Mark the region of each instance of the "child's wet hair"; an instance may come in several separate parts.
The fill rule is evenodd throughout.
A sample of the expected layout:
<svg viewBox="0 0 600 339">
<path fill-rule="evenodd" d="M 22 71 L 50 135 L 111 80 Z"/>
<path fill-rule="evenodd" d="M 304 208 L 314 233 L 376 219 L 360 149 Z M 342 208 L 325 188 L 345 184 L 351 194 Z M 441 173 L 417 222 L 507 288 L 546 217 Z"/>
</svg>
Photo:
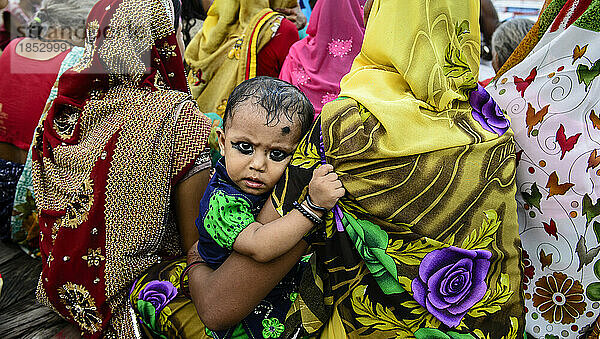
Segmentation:
<svg viewBox="0 0 600 339">
<path fill-rule="evenodd" d="M 301 135 L 306 134 L 312 124 L 314 113 L 314 109 L 312 105 L 305 95 L 297 88 L 291 84 L 282 80 L 266 76 L 259 76 L 240 83 L 232 92 L 229 97 L 223 118 L 223 126 L 226 130 L 227 122 L 234 116 L 234 110 L 241 104 L 250 99 L 253 105 L 257 105 L 265 109 L 266 113 L 266 125 L 275 125 L 279 123 L 283 116 L 292 123 L 295 114 L 301 123 Z"/>
</svg>

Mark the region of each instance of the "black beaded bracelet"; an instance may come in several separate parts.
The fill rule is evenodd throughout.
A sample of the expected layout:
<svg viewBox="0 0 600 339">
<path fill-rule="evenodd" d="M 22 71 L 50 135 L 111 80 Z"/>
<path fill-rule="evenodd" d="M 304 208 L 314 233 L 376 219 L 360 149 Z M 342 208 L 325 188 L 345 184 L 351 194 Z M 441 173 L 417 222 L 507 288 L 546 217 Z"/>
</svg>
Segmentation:
<svg viewBox="0 0 600 339">
<path fill-rule="evenodd" d="M 324 222 L 319 218 L 313 215 L 308 211 L 299 203 L 295 201 L 293 203 L 293 207 L 296 209 L 304 216 L 312 222 L 318 225 L 323 223 L 321 222 Z"/>
<path fill-rule="evenodd" d="M 311 199 L 309 194 L 307 194 L 305 198 L 306 203 L 307 203 L 310 208 L 316 211 L 325 213 L 329 211 L 325 208 L 317 205 L 313 203 Z"/>
</svg>

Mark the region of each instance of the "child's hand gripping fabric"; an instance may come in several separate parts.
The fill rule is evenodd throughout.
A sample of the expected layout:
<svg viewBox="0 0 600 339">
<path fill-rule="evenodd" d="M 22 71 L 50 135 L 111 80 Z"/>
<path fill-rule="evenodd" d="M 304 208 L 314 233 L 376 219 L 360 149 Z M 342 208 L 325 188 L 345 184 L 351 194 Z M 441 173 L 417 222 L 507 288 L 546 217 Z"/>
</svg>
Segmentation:
<svg viewBox="0 0 600 339">
<path fill-rule="evenodd" d="M 296 205 L 295 209 L 283 217 L 266 224 L 255 222 L 246 227 L 237 237 L 233 245 L 235 251 L 250 257 L 259 262 L 267 262 L 275 259 L 291 250 L 315 224 L 319 223 L 326 211 L 330 210 L 345 193 L 343 186 L 337 175 L 333 170 L 333 166 L 326 164 L 315 170 L 309 186 L 309 198 L 303 202 Z M 311 200 L 310 204 L 306 201 Z"/>
</svg>

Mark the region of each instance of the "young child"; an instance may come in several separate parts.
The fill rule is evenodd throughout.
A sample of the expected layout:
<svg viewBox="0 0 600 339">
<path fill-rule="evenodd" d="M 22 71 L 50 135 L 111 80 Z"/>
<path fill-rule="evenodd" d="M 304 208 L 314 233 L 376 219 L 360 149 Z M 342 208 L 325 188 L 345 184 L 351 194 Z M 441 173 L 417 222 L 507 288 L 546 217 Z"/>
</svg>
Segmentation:
<svg viewBox="0 0 600 339">
<path fill-rule="evenodd" d="M 275 185 L 283 174 L 300 140 L 309 129 L 313 118 L 314 110 L 310 102 L 299 90 L 289 83 L 269 77 L 257 77 L 243 82 L 234 89 L 228 100 L 223 120 L 223 129 L 216 130 L 222 156 L 217 164 L 215 172 L 201 201 L 199 216 L 196 221 L 200 236 L 198 250 L 201 257 L 214 269 L 221 265 L 233 250 L 261 262 L 268 262 L 288 252 L 318 223 L 326 211 L 332 208 L 345 191 L 331 165 L 325 165 L 314 171 L 306 199 L 287 215 L 272 222 L 263 225 L 255 219 Z M 238 327 L 213 333 L 215 338 L 235 337 L 245 332 L 248 337 L 261 337 L 267 331 L 272 338 L 277 338 L 271 331 L 281 328 L 273 324 L 282 324 L 291 304 L 299 278 L 299 268 L 289 273 Z"/>
</svg>

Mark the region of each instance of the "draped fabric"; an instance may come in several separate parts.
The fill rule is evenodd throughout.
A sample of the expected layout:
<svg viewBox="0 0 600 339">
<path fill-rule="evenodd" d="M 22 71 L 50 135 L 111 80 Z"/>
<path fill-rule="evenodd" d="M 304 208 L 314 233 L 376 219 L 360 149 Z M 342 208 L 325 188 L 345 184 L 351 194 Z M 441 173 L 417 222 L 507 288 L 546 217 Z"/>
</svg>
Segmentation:
<svg viewBox="0 0 600 339">
<path fill-rule="evenodd" d="M 22 173 L 18 180 L 16 188 L 11 219 L 11 240 L 21 245 L 21 247 L 28 254 L 34 257 L 39 257 L 39 234 L 38 213 L 33 194 L 33 188 L 31 172 L 32 163 L 31 156 L 32 149 L 30 147 Z M 57 95 L 58 89 L 58 80 L 63 73 L 77 63 L 81 58 L 84 51 L 82 47 L 73 47 L 66 56 L 61 65 L 54 85 L 46 102 L 45 107 L 38 125 L 43 122 L 48 109 Z"/>
<path fill-rule="evenodd" d="M 552 0 L 538 18 L 537 30 L 530 32 L 538 37 L 535 43 L 517 52 L 522 59 L 495 79 L 487 88 L 500 107 L 510 116 L 515 135 L 517 162 L 517 205 L 521 239 L 523 244 L 524 284 L 527 332 L 535 339 L 559 334 L 564 337 L 578 337 L 586 333 L 600 314 L 600 270 L 598 252 L 600 244 L 600 221 L 597 217 L 600 195 L 597 186 L 600 181 L 598 154 L 600 147 L 600 127 L 598 99 L 600 88 L 597 78 L 600 68 L 600 52 L 593 47 L 600 43 L 600 1 Z M 596 323 L 592 337 L 597 337 L 598 327 Z"/>
<path fill-rule="evenodd" d="M 257 53 L 275 36 L 284 16 L 275 12 L 271 8 L 291 8 L 297 5 L 297 0 L 215 0 L 209 10 L 201 31 L 195 36 L 187 47 L 185 53 L 185 59 L 191 70 L 188 76 L 191 92 L 202 112 L 214 112 L 222 116 L 230 93 L 241 82 L 256 76 L 257 60 Z"/>
<path fill-rule="evenodd" d="M 199 111 L 189 96 L 181 57 L 175 38 L 173 2 L 158 0 L 101 0 L 94 6 L 87 20 L 85 51 L 81 60 L 60 77 L 57 97 L 35 134 L 32 155 L 32 172 L 34 191 L 39 214 L 41 256 L 44 263 L 37 291 L 37 300 L 52 308 L 80 329 L 85 337 L 109 337 L 129 338 L 139 336 L 135 319 L 126 299 L 131 284 L 141 272 L 165 258 L 181 253 L 179 237 L 170 208 L 172 188 L 198 160 L 207 143 L 211 123 Z"/>
<path fill-rule="evenodd" d="M 360 51 L 364 35 L 363 0 L 326 0 L 317 2 L 313 11 L 307 30 L 307 37 L 295 43 L 291 48 L 279 76 L 283 80 L 290 82 L 301 90 L 311 102 L 315 109 L 315 117 L 321 112 L 323 105 L 337 98 L 340 90 L 340 80 L 350 70 L 353 60 Z"/>
<path fill-rule="evenodd" d="M 286 329 L 302 328 L 301 333 L 325 337 L 378 338 L 400 337 L 433 338 L 522 338 L 525 329 L 520 266 L 520 250 L 515 199 L 515 159 L 513 134 L 508 121 L 486 91 L 476 84 L 479 55 L 479 1 L 399 1 L 375 0 L 371 11 L 362 48 L 350 71 L 341 81 L 341 98 L 327 104 L 312 130 L 301 142 L 284 176 L 272 195 L 273 204 L 282 215 L 290 211 L 294 201 L 302 201 L 313 170 L 324 161 L 333 165 L 347 192 L 338 203 L 338 212 L 327 217 L 325 240 L 313 244 L 312 270 L 305 272 L 298 297 L 287 316 Z"/>
</svg>

